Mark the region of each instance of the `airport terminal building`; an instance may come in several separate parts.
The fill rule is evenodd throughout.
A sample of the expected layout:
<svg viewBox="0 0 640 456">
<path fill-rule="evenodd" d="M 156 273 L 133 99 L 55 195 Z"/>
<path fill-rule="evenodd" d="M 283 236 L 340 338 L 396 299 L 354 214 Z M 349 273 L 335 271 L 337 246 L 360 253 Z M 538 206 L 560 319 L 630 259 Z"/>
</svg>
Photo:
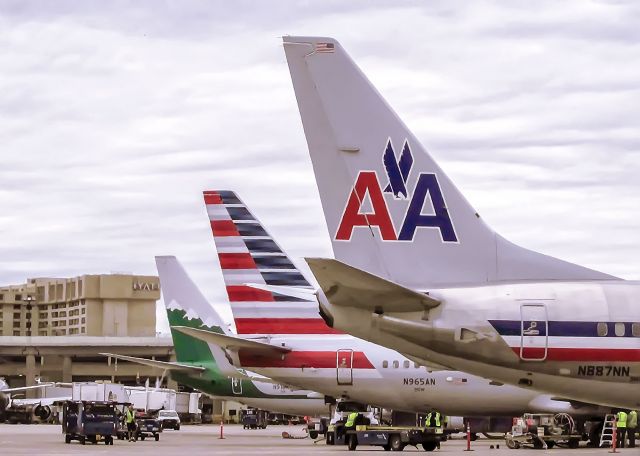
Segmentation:
<svg viewBox="0 0 640 456">
<path fill-rule="evenodd" d="M 133 384 L 162 374 L 153 368 L 129 363 L 108 363 L 102 352 L 108 352 L 167 361 L 175 360 L 172 338 L 156 336 L 156 302 L 160 297 L 159 277 L 125 274 L 103 274 L 99 275 L 84 275 L 72 278 L 36 278 L 19 285 L 0 286 L 0 373 L 13 387 L 34 385 L 38 377 L 45 381 L 85 381 L 101 379 Z M 177 389 L 177 385 L 169 380 L 168 386 Z"/>
</svg>

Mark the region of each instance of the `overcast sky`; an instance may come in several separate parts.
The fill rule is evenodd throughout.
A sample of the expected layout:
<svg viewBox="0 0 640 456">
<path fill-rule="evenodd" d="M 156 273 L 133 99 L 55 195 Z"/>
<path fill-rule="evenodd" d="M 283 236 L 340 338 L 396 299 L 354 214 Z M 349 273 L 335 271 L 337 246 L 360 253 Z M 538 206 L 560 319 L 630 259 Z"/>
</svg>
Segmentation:
<svg viewBox="0 0 640 456">
<path fill-rule="evenodd" d="M 497 2 L 379 1 L 12 1 L 0 0 L 0 284 L 22 283 L 27 277 L 65 277 L 88 273 L 130 272 L 155 275 L 154 255 L 176 255 L 209 298 L 228 316 L 221 278 L 201 194 L 204 189 L 235 189 L 293 257 L 332 255 L 280 37 L 285 34 L 328 35 L 337 38 L 491 226 L 508 239 L 527 247 L 628 279 L 640 279 L 640 26 L 640 3 L 632 1 Z M 160 328 L 167 328 L 163 311 L 159 311 Z"/>
</svg>

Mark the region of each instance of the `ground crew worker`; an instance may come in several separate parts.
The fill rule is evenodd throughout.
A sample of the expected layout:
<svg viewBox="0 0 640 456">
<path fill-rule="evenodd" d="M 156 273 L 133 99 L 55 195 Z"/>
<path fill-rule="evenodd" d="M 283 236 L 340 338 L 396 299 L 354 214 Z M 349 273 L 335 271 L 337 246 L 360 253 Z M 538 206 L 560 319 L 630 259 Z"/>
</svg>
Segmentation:
<svg viewBox="0 0 640 456">
<path fill-rule="evenodd" d="M 426 423 L 427 427 L 441 427 L 442 424 L 444 424 L 444 416 L 440 414 L 441 413 L 435 410 L 433 408 L 428 414 L 426 418 Z M 436 442 L 436 446 L 439 450 L 440 446 L 440 439 Z"/>
<path fill-rule="evenodd" d="M 348 415 L 348 416 L 347 420 L 345 424 L 345 428 L 346 430 L 355 428 L 357 418 L 359 414 L 358 412 L 353 412 Z"/>
<path fill-rule="evenodd" d="M 125 421 L 127 428 L 128 436 L 128 440 L 131 442 L 135 441 L 134 436 L 136 426 L 135 419 L 135 413 L 132 405 L 129 405 L 126 411 L 125 416 Z"/>
<path fill-rule="evenodd" d="M 629 448 L 635 448 L 635 433 L 636 435 L 638 421 L 637 420 L 638 414 L 636 410 L 633 410 L 629 412 L 627 419 L 627 434 L 629 441 Z"/>
<path fill-rule="evenodd" d="M 438 411 L 434 410 L 433 410 L 428 413 L 426 420 L 426 425 L 429 427 L 440 427 L 441 423 L 441 415 Z"/>
<path fill-rule="evenodd" d="M 618 447 L 623 449 L 625 446 L 626 435 L 627 429 L 627 413 L 621 410 L 616 414 L 617 437 Z"/>
<path fill-rule="evenodd" d="M 347 420 L 344 424 L 340 424 L 336 423 L 336 438 L 339 439 L 346 434 L 347 429 L 354 429 L 355 427 L 356 420 L 359 414 L 358 412 L 353 412 L 348 415 Z"/>
</svg>

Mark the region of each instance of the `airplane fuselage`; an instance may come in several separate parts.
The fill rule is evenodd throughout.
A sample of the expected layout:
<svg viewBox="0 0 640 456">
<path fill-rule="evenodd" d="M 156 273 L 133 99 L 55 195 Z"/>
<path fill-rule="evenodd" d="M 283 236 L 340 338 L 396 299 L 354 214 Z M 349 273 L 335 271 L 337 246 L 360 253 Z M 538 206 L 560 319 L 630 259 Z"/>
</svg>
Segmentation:
<svg viewBox="0 0 640 456">
<path fill-rule="evenodd" d="M 574 408 L 568 401 L 554 400 L 550 396 L 529 389 L 519 388 L 453 370 L 440 370 L 417 363 L 395 351 L 346 335 L 298 336 L 270 336 L 270 343 L 276 345 L 283 344 L 292 349 L 291 353 L 280 358 L 239 355 L 239 364 L 244 368 L 254 371 L 278 381 L 317 391 L 336 398 L 343 398 L 396 410 L 423 412 L 435 408 L 449 415 L 462 416 L 503 416 L 518 415 L 525 411 L 564 412 L 578 414 L 594 414 L 604 411 L 594 407 Z"/>
<path fill-rule="evenodd" d="M 410 356 L 447 366 L 497 381 L 548 392 L 578 401 L 636 409 L 640 403 L 640 287 L 638 283 L 622 281 L 597 282 L 558 282 L 526 283 L 430 290 L 429 295 L 442 303 L 435 308 L 425 312 L 373 314 L 369 311 L 341 305 L 324 304 L 324 310 L 332 316 L 336 328 L 397 350 Z"/>
</svg>

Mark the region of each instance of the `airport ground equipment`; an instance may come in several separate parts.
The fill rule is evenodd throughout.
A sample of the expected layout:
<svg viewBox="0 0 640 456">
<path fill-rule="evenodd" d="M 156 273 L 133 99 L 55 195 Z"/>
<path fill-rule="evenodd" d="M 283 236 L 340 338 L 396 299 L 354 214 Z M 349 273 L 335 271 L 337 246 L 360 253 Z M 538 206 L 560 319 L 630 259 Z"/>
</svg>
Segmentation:
<svg viewBox="0 0 640 456">
<path fill-rule="evenodd" d="M 427 451 L 433 451 L 441 441 L 446 440 L 443 427 L 429 427 L 424 424 L 424 420 L 420 421 L 420 414 L 414 414 L 412 423 L 403 422 L 402 424 L 392 423 L 388 425 L 381 425 L 380 410 L 356 403 L 347 401 L 342 401 L 337 404 L 331 421 L 326 432 L 326 441 L 328 445 L 347 445 L 350 451 L 361 445 L 379 446 L 387 450 L 402 451 L 406 445 L 416 446 L 420 445 Z M 358 412 L 353 428 L 345 428 L 345 424 L 351 412 Z"/>
<path fill-rule="evenodd" d="M 321 435 L 326 435 L 329 423 L 329 418 L 310 418 L 307 422 L 307 430 L 309 437 L 313 439 L 317 439 Z"/>
<path fill-rule="evenodd" d="M 136 417 L 136 425 L 135 438 L 136 442 L 138 439 L 144 441 L 148 437 L 153 437 L 155 441 L 159 441 L 162 430 L 161 422 L 155 417 L 148 415 L 142 415 Z"/>
<path fill-rule="evenodd" d="M 241 411 L 241 421 L 244 429 L 266 429 L 268 422 L 268 418 L 269 414 L 267 411 L 256 409 L 246 409 Z"/>
<path fill-rule="evenodd" d="M 370 425 L 377 425 L 381 424 L 381 420 L 379 416 L 381 411 L 373 408 L 367 405 L 352 401 L 347 401 L 343 400 L 338 402 L 332 408 L 331 419 L 328 427 L 326 431 L 326 443 L 329 445 L 341 445 L 346 443 L 342 429 L 350 413 L 357 412 L 360 414 L 360 419 Z"/>
<path fill-rule="evenodd" d="M 178 413 L 174 410 L 159 410 L 157 418 L 160 423 L 162 429 L 169 429 L 180 430 L 180 419 Z"/>
<path fill-rule="evenodd" d="M 615 426 L 614 426 L 616 418 L 615 414 L 607 414 L 604 421 L 599 443 L 599 448 L 606 447 L 613 447 L 613 440 L 615 432 Z"/>
<path fill-rule="evenodd" d="M 401 451 L 408 445 L 416 446 L 421 445 L 425 451 L 433 451 L 444 438 L 443 429 L 440 427 L 410 427 L 371 425 L 357 425 L 354 430 L 347 430 L 343 438 L 351 452 L 361 445 L 378 446 L 382 447 L 386 450 Z"/>
<path fill-rule="evenodd" d="M 582 434 L 576 432 L 574 420 L 567 414 L 561 413 L 559 414 L 525 414 L 521 417 L 515 418 L 512 431 L 505 436 L 505 440 L 508 447 L 512 449 L 516 449 L 526 446 L 530 446 L 536 449 L 550 449 L 557 445 L 562 445 L 577 449 L 582 438 Z"/>
<path fill-rule="evenodd" d="M 77 440 L 83 445 L 88 441 L 95 444 L 102 440 L 108 445 L 113 445 L 113 436 L 117 434 L 119 422 L 116 403 L 112 403 L 92 401 L 64 401 L 62 408 L 63 412 L 62 425 L 62 433 L 65 434 L 65 443 L 69 444 L 73 440 Z"/>
</svg>

